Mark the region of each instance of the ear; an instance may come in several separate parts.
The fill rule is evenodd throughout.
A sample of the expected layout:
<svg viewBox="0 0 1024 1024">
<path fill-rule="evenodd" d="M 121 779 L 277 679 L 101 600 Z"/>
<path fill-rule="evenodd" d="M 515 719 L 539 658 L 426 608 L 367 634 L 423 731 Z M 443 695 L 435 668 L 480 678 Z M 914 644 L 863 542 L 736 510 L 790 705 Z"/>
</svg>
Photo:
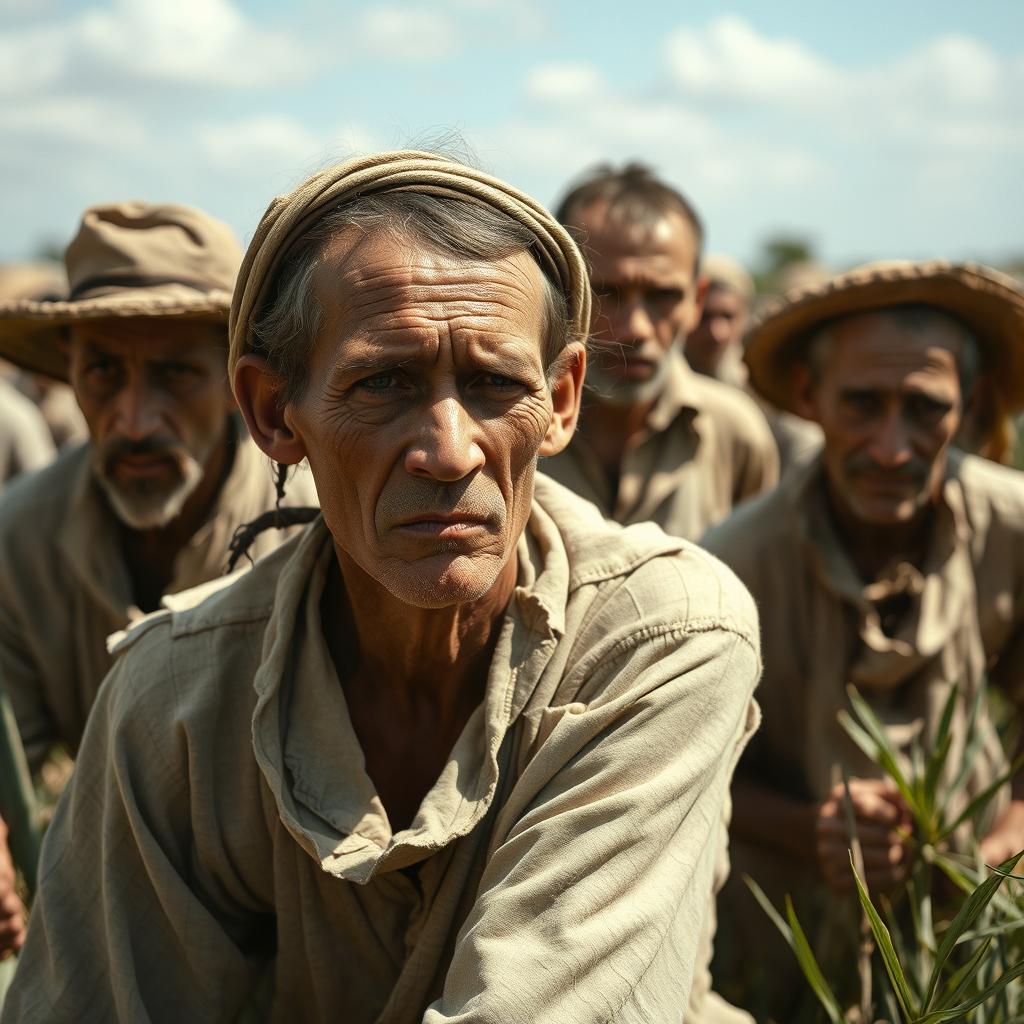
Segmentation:
<svg viewBox="0 0 1024 1024">
<path fill-rule="evenodd" d="M 549 371 L 552 402 L 552 415 L 547 431 L 538 451 L 539 456 L 549 456 L 557 454 L 566 448 L 574 432 L 579 414 L 586 368 L 586 350 L 584 345 L 574 341 L 562 351 Z"/>
<path fill-rule="evenodd" d="M 237 402 L 251 436 L 259 448 L 276 462 L 291 465 L 300 462 L 306 455 L 303 440 L 289 427 L 286 416 L 287 407 L 280 404 L 279 399 L 282 383 L 278 375 L 262 356 L 247 354 L 239 358 L 234 371 L 234 383 Z"/>
<path fill-rule="evenodd" d="M 794 397 L 794 409 L 801 417 L 815 422 L 819 422 L 817 402 L 817 390 L 809 365 L 803 361 L 795 361 L 790 365 L 791 391 Z"/>
</svg>

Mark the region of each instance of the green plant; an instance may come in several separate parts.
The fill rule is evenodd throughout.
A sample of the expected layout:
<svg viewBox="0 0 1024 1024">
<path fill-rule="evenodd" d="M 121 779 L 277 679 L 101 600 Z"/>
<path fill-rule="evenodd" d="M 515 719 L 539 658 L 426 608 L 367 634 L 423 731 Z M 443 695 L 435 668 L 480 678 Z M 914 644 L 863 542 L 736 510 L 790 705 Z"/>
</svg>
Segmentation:
<svg viewBox="0 0 1024 1024">
<path fill-rule="evenodd" d="M 848 978 L 827 979 L 797 918 L 790 896 L 785 897 L 785 920 L 753 880 L 745 879 L 755 897 L 789 944 L 828 1021 L 870 1023 L 880 1016 L 893 1024 L 940 1024 L 949 1020 L 975 1024 L 1016 1024 L 1024 1021 L 1024 985 L 1016 980 L 1024 975 L 1024 903 L 1018 883 L 1024 879 L 1014 873 L 1024 851 L 989 870 L 975 847 L 972 858 L 951 851 L 950 840 L 962 826 L 976 824 L 1021 765 L 1021 759 L 954 813 L 947 810 L 967 784 L 974 759 L 980 754 L 984 738 L 978 722 L 986 710 L 986 687 L 979 687 L 968 708 L 963 763 L 950 781 L 947 767 L 960 688 L 954 685 L 947 699 L 933 743 L 927 752 L 916 739 L 909 754 L 910 770 L 905 771 L 881 721 L 854 687 L 848 688 L 853 715 L 841 711 L 840 719 L 849 736 L 896 784 L 913 817 L 912 867 L 902 891 L 875 903 L 863 882 L 851 803 L 846 800 L 852 835 L 851 867 L 863 921 L 862 965 L 859 974 L 861 999 L 857 1007 L 845 1007 L 834 993 Z M 947 879 L 965 896 L 957 906 L 942 894 L 942 882 Z"/>
</svg>

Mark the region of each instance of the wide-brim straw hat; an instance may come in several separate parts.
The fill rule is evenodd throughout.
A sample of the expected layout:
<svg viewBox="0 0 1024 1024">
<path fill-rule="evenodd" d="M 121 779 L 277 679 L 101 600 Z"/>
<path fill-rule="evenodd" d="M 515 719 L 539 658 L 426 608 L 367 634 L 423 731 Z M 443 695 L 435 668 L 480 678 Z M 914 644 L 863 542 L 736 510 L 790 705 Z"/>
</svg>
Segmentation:
<svg viewBox="0 0 1024 1024">
<path fill-rule="evenodd" d="M 889 261 L 868 264 L 816 285 L 791 291 L 764 309 L 749 334 L 745 357 L 752 386 L 774 406 L 799 414 L 795 397 L 795 365 L 804 358 L 808 342 L 818 330 L 837 318 L 902 305 L 928 305 L 953 315 L 974 334 L 980 347 L 983 370 L 988 372 L 1004 413 L 1011 413 L 1024 407 L 1024 288 L 1011 277 L 976 263 Z"/>
<path fill-rule="evenodd" d="M 135 318 L 169 318 L 202 320 L 226 324 L 241 251 L 229 227 L 201 211 L 181 205 L 131 202 L 89 208 L 84 215 L 78 233 L 64 253 L 68 282 L 68 297 L 57 301 L 0 296 L 0 355 L 21 368 L 67 381 L 68 366 L 61 342 L 69 325 L 89 321 Z"/>
</svg>

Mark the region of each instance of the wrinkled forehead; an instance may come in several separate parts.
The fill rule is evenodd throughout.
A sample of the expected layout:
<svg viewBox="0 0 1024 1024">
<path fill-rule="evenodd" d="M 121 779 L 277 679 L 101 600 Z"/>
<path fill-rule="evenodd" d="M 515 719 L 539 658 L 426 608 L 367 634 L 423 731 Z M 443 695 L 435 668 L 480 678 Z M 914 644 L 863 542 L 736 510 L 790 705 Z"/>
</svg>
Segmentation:
<svg viewBox="0 0 1024 1024">
<path fill-rule="evenodd" d="M 689 281 L 694 277 L 698 250 L 698 243 L 692 227 L 680 214 L 670 211 L 648 223 L 631 222 L 615 216 L 601 201 L 580 209 L 574 226 L 587 256 L 593 278 L 605 281 L 659 281 L 674 279 Z"/>
<path fill-rule="evenodd" d="M 540 351 L 546 319 L 544 275 L 533 257 L 526 251 L 496 260 L 465 259 L 437 253 L 418 241 L 385 229 L 371 232 L 349 226 L 324 244 L 314 277 L 314 289 L 327 322 L 351 331 L 446 323 L 452 329 L 514 335 L 535 341 Z"/>
<path fill-rule="evenodd" d="M 113 354 L 158 358 L 171 354 L 209 355 L 216 359 L 226 359 L 227 339 L 226 325 L 205 320 L 165 317 L 131 317 L 88 320 L 68 325 L 67 337 L 71 344 Z"/>
<path fill-rule="evenodd" d="M 896 386 L 907 378 L 915 376 L 956 381 L 965 339 L 964 329 L 951 318 L 936 316 L 923 323 L 903 322 L 882 310 L 850 315 L 833 322 L 821 336 L 825 339 L 824 368 L 832 378 L 847 382 L 873 383 L 879 386 Z"/>
</svg>

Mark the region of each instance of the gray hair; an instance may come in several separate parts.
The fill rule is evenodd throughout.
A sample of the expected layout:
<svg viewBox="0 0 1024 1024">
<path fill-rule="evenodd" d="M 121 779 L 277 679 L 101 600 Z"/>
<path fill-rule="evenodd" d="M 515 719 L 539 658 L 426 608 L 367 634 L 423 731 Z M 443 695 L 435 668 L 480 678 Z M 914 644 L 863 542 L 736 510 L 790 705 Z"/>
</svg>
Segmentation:
<svg viewBox="0 0 1024 1024">
<path fill-rule="evenodd" d="M 283 382 L 279 398 L 282 404 L 299 399 L 305 390 L 311 351 L 325 314 L 315 295 L 314 278 L 329 242 L 340 232 L 352 226 L 367 233 L 386 231 L 397 239 L 419 243 L 439 255 L 462 259 L 496 262 L 523 252 L 531 252 L 543 272 L 545 286 L 544 335 L 541 354 L 548 369 L 573 337 L 566 298 L 542 260 L 535 254 L 536 240 L 528 230 L 500 211 L 474 200 L 445 198 L 420 192 L 394 191 L 359 197 L 329 212 L 308 229 L 295 243 L 277 275 L 268 298 L 252 323 L 253 351 L 264 356 Z"/>
<path fill-rule="evenodd" d="M 834 319 L 820 327 L 811 335 L 806 348 L 805 360 L 810 369 L 812 380 L 819 381 L 831 351 L 836 326 L 846 320 L 863 315 L 876 315 L 903 329 L 915 332 L 922 332 L 934 327 L 945 327 L 953 330 L 959 342 L 956 354 L 961 395 L 964 402 L 973 388 L 980 370 L 981 352 L 976 335 L 957 317 L 940 308 L 925 304 L 902 304 L 851 314 Z"/>
</svg>

